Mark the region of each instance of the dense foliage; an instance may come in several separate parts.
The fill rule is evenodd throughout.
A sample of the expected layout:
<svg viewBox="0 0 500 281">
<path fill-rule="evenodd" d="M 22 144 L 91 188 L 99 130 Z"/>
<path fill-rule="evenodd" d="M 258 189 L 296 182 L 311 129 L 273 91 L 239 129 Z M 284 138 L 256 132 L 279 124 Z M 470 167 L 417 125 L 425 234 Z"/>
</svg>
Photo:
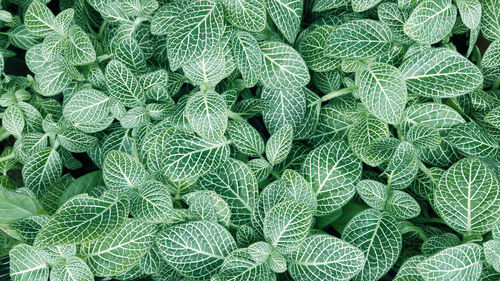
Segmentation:
<svg viewBox="0 0 500 281">
<path fill-rule="evenodd" d="M 467 281 L 499 281 L 500 273 L 500 0 L 83 0 L 51 2 L 47 0 L 4 0 L 0 12 L 0 106 L 2 151 L 0 157 L 0 256 L 9 255 L 10 277 L 16 281 L 90 281 L 99 276 L 121 280 L 151 279 L 157 281 L 203 280 L 220 281 L 330 280 Z M 24 77 L 12 70 L 22 69 L 24 60 L 30 72 Z"/>
</svg>

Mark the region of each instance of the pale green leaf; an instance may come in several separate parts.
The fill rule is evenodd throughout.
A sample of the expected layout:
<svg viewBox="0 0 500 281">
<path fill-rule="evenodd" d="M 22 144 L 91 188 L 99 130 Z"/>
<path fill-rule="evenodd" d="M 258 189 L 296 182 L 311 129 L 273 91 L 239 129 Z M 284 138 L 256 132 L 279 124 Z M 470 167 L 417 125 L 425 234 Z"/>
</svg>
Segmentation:
<svg viewBox="0 0 500 281">
<path fill-rule="evenodd" d="M 306 103 L 305 94 L 303 89 L 285 89 L 277 90 L 266 87 L 264 87 L 261 92 L 263 101 L 268 101 L 271 106 L 262 112 L 264 123 L 270 134 L 276 133 L 279 129 L 288 124 L 295 130 L 303 121 L 308 104 Z"/>
<path fill-rule="evenodd" d="M 88 64 L 96 60 L 96 52 L 91 41 L 89 37 L 83 30 L 83 29 L 77 26 L 73 26 L 70 30 L 67 43 L 64 50 L 64 55 L 68 62 L 74 65 L 83 65 Z"/>
<path fill-rule="evenodd" d="M 396 218 L 405 220 L 415 218 L 420 214 L 421 208 L 417 201 L 413 197 L 407 193 L 399 190 L 394 190 L 390 197 L 388 198 L 387 203 L 386 210 Z"/>
<path fill-rule="evenodd" d="M 303 8 L 304 5 L 303 0 L 264 0 L 267 12 L 269 16 L 276 25 L 288 42 L 293 43 L 294 42 L 299 30 L 302 18 Z"/>
<path fill-rule="evenodd" d="M 500 4 L 500 0 L 483 0 L 481 4 L 483 9 L 482 13 L 481 26 L 481 32 L 484 37 L 490 41 L 494 41 L 500 39 L 500 10 L 497 8 Z"/>
<path fill-rule="evenodd" d="M 470 29 L 475 29 L 479 27 L 481 21 L 481 17 L 482 9 L 480 1 L 476 0 L 457 0 L 456 3 L 461 18 L 464 24 Z"/>
<path fill-rule="evenodd" d="M 312 11 L 315 12 L 320 12 L 325 11 L 336 8 L 339 8 L 346 5 L 351 1 L 349 0 L 315 0 L 314 2 L 313 0 Z"/>
<path fill-rule="evenodd" d="M 203 138 L 209 140 L 220 140 L 223 136 L 227 127 L 228 117 L 226 113 L 226 104 L 221 95 L 213 91 L 201 91 L 191 96 L 188 100 L 184 111 L 184 115 L 193 130 Z"/>
<path fill-rule="evenodd" d="M 136 40 L 131 37 L 126 36 L 126 37 L 120 39 L 116 46 L 113 50 L 115 59 L 123 63 L 126 67 L 130 69 L 136 73 L 141 73 L 146 72 L 147 69 L 145 56 L 139 44 Z"/>
<path fill-rule="evenodd" d="M 364 162 L 368 164 L 373 166 L 378 165 L 380 160 L 378 157 L 374 159 L 371 154 L 367 153 L 371 146 L 377 139 L 387 137 L 389 136 L 388 125 L 374 117 L 370 116 L 359 120 L 351 126 L 348 132 L 348 140 L 349 146 L 357 157 L 361 158 Z"/>
<path fill-rule="evenodd" d="M 334 58 L 327 56 L 325 50 L 329 42 L 328 38 L 331 33 L 335 30 L 335 27 L 330 25 L 322 25 L 315 27 L 311 27 L 311 30 L 303 37 L 301 39 L 298 45 L 298 50 L 309 68 L 314 71 L 321 72 L 329 71 L 339 67 L 341 62 L 340 59 Z"/>
<path fill-rule="evenodd" d="M 261 31 L 265 28 L 266 20 L 266 12 L 264 2 L 263 0 L 224 0 L 223 3 L 226 9 L 226 19 L 233 25 L 239 28 L 245 29 L 252 32 L 257 32 Z"/>
<path fill-rule="evenodd" d="M 146 171 L 141 163 L 135 157 L 123 152 L 114 150 L 106 154 L 103 167 L 103 178 L 105 183 L 109 188 L 120 191 L 125 191 L 131 188 L 140 186 L 146 182 Z"/>
<path fill-rule="evenodd" d="M 225 71 L 226 63 L 226 59 L 224 55 L 223 50 L 220 46 L 216 46 L 213 50 L 205 52 L 204 55 L 197 59 L 191 61 L 183 65 L 182 68 L 185 75 L 194 85 L 208 85 L 215 86 L 223 79 L 227 76 Z"/>
<path fill-rule="evenodd" d="M 250 124 L 246 121 L 236 121 L 232 120 L 228 122 L 227 132 L 229 136 L 237 150 L 246 155 L 254 157 L 258 157 L 263 154 L 265 147 L 263 139 L 259 132 Z"/>
<path fill-rule="evenodd" d="M 134 217 L 141 221 L 145 221 L 153 223 L 161 223 L 170 222 L 171 214 L 173 210 L 172 200 L 167 187 L 160 182 L 150 180 L 145 183 L 136 189 L 134 191 L 130 199 L 131 212 Z"/>
<path fill-rule="evenodd" d="M 388 179 L 388 186 L 394 189 L 403 189 L 409 186 L 414 179 L 417 175 L 418 169 L 418 156 L 417 151 L 413 145 L 407 142 L 401 142 L 396 149 L 385 171 L 387 175 Z"/>
<path fill-rule="evenodd" d="M 486 262 L 492 266 L 497 272 L 500 272 L 500 241 L 498 240 L 492 240 L 488 241 L 483 244 L 484 250 L 484 256 L 486 260 Z"/>
<path fill-rule="evenodd" d="M 421 104 L 416 104 L 408 107 L 405 112 L 405 121 L 411 124 L 419 124 L 424 125 L 440 130 L 449 129 L 456 125 L 466 122 L 465 121 L 462 116 L 452 108 L 446 105 L 437 103 L 423 103 Z"/>
<path fill-rule="evenodd" d="M 48 266 L 45 261 L 45 257 L 43 252 L 31 246 L 24 244 L 19 244 L 10 250 L 9 254 L 10 258 L 10 276 L 13 281 L 47 281 L 49 277 L 49 270 Z"/>
<path fill-rule="evenodd" d="M 36 199 L 29 195 L 24 193 L 12 191 L 0 186 L 0 224 L 7 224 L 15 222 L 25 218 L 44 213 Z"/>
<path fill-rule="evenodd" d="M 382 210 L 384 209 L 387 200 L 389 195 L 389 189 L 383 184 L 379 182 L 372 180 L 368 180 L 364 179 L 357 183 L 356 188 L 359 195 L 367 205 L 375 209 Z"/>
<path fill-rule="evenodd" d="M 423 281 L 423 279 L 420 274 L 417 268 L 417 266 L 420 262 L 424 260 L 425 258 L 426 257 L 420 255 L 418 256 L 414 256 L 407 259 L 402 265 L 398 271 L 394 279 L 394 281 Z"/>
<path fill-rule="evenodd" d="M 432 236 L 422 243 L 421 248 L 422 253 L 429 256 L 433 255 L 442 250 L 460 245 L 461 241 L 455 234 L 451 233 L 444 233 L 444 234 Z"/>
<path fill-rule="evenodd" d="M 380 0 L 353 0 L 351 1 L 354 12 L 362 12 L 368 10 L 376 5 L 382 1 Z"/>
<path fill-rule="evenodd" d="M 89 151 L 93 147 L 94 147 L 98 140 L 97 137 L 91 136 L 80 132 L 74 129 L 67 129 L 62 131 L 57 135 L 57 139 L 62 146 L 70 152 L 81 153 Z"/>
<path fill-rule="evenodd" d="M 233 37 L 231 38 L 231 42 L 232 50 L 237 67 L 240 72 L 247 87 L 253 87 L 257 83 L 260 78 L 261 74 L 262 62 L 262 56 L 260 48 L 257 41 L 249 32 L 239 31 L 234 33 Z M 261 0 L 250 0 L 253 1 L 258 2 Z M 237 3 L 240 1 L 228 1 Z"/>
<path fill-rule="evenodd" d="M 272 135 L 268 140 L 266 144 L 266 157 L 268 161 L 272 164 L 277 164 L 285 160 L 287 156 L 290 151 L 292 145 L 293 133 L 293 129 L 291 125 L 285 124 Z"/>
<path fill-rule="evenodd" d="M 81 123 L 94 123 L 103 120 L 107 115 L 108 111 L 107 106 L 109 99 L 105 94 L 97 90 L 89 89 L 84 89 L 73 94 L 69 100 L 65 104 L 63 108 L 63 116 L 70 121 Z"/>
<path fill-rule="evenodd" d="M 409 128 L 405 138 L 417 148 L 437 148 L 440 144 L 442 140 L 438 130 L 436 128 L 423 124 L 418 123 Z"/>
<path fill-rule="evenodd" d="M 43 37 L 53 32 L 54 32 L 55 18 L 53 14 L 50 10 L 46 5 L 39 1 L 35 0 L 29 5 L 24 18 L 24 22 L 28 30 L 35 35 Z"/>
<path fill-rule="evenodd" d="M 116 60 L 112 60 L 106 67 L 106 74 L 107 88 L 111 96 L 115 98 L 126 106 L 131 107 L 142 105 L 145 101 L 145 96 L 142 88 L 137 79 L 130 69 L 129 69 L 122 63 Z"/>
<path fill-rule="evenodd" d="M 258 261 L 254 260 L 252 256 L 247 249 L 238 249 L 230 254 L 224 261 L 219 272 L 220 273 L 216 276 L 220 276 L 221 280 L 233 281 L 240 280 L 272 281 L 276 280 L 276 275 L 272 272 L 268 263 L 263 261 Z M 213 280 L 214 278 L 210 279 Z"/>
<path fill-rule="evenodd" d="M 61 262 L 53 267 L 50 274 L 50 281 L 94 281 L 94 276 L 91 271 L 87 264 L 81 259 L 77 257 L 68 257 L 65 261 Z"/>
<path fill-rule="evenodd" d="M 447 134 L 445 138 L 451 145 L 464 154 L 469 157 L 483 157 L 494 156 L 498 154 L 500 150 L 500 146 L 498 141 L 489 135 L 480 127 L 475 123 L 467 122 L 453 127 Z"/>
<path fill-rule="evenodd" d="M 62 174 L 62 162 L 59 154 L 54 148 L 46 148 L 32 155 L 32 157 L 27 161 L 22 170 L 23 180 L 26 187 L 34 192 L 38 196 L 43 195 L 49 187 L 56 183 L 59 178 Z"/>
</svg>

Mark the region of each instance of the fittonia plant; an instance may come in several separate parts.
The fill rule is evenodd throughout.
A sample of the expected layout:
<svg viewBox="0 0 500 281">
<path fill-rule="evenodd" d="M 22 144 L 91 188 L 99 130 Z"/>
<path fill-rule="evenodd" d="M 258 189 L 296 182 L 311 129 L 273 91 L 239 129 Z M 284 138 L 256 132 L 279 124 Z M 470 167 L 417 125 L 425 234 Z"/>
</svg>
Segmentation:
<svg viewBox="0 0 500 281">
<path fill-rule="evenodd" d="M 9 255 L 10 278 L 14 281 L 90 281 L 97 277 L 110 277 L 117 280 L 196 281 L 358 280 L 439 281 L 498 281 L 500 275 L 500 0 L 89 0 L 85 1 L 3 0 L 0 12 L 1 138 L 4 147 L 0 157 L 0 255 Z M 23 59 L 30 73 L 25 76 L 12 75 L 23 73 Z"/>
</svg>

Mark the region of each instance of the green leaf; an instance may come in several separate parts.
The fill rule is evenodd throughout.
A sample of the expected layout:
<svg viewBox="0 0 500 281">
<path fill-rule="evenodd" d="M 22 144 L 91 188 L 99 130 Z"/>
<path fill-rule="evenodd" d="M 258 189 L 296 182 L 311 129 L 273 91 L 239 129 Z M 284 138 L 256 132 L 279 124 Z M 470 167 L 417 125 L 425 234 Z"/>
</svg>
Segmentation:
<svg viewBox="0 0 500 281">
<path fill-rule="evenodd" d="M 312 10 L 314 12 L 319 12 L 326 11 L 331 9 L 338 8 L 344 6 L 350 2 L 350 0 L 315 0 L 317 1 L 313 1 Z"/>
<path fill-rule="evenodd" d="M 388 178 L 388 186 L 394 189 L 403 189 L 409 186 L 414 179 L 417 175 L 418 169 L 418 156 L 417 151 L 413 145 L 407 142 L 401 142 L 396 149 L 393 155 L 391 160 L 388 165 L 385 172 Z"/>
<path fill-rule="evenodd" d="M 238 249 L 230 254 L 224 261 L 219 272 L 216 276 L 220 276 L 224 280 L 250 280 L 271 281 L 276 279 L 276 277 L 273 272 L 272 272 L 268 263 L 264 261 L 256 261 L 252 256 L 247 249 Z M 214 278 L 210 279 L 213 280 Z"/>
<path fill-rule="evenodd" d="M 110 276 L 123 273 L 135 266 L 140 260 L 149 250 L 153 245 L 157 228 L 154 224 L 131 219 L 126 221 L 122 228 L 113 235 L 108 236 L 102 239 L 82 244 L 80 251 L 85 258 L 85 262 L 88 264 L 92 271 L 97 276 Z"/>
<path fill-rule="evenodd" d="M 462 20 L 466 26 L 470 29 L 475 29 L 479 27 L 481 20 L 481 16 L 482 10 L 481 3 L 477 0 L 456 0 L 456 4 Z"/>
<path fill-rule="evenodd" d="M 298 50 L 303 57 L 307 65 L 311 70 L 319 72 L 323 72 L 332 70 L 340 66 L 340 59 L 329 57 L 325 51 L 327 47 L 329 42 L 328 38 L 331 33 L 335 30 L 335 27 L 328 25 L 322 25 L 320 26 L 314 27 L 303 37 L 301 39 L 298 45 Z"/>
<path fill-rule="evenodd" d="M 193 130 L 203 138 L 207 140 L 220 140 L 223 136 L 227 127 L 228 117 L 226 113 L 226 104 L 221 95 L 213 91 L 201 91 L 191 96 L 188 100 L 184 111 L 184 115 Z"/>
<path fill-rule="evenodd" d="M 352 3 L 352 7 L 355 13 L 356 12 L 362 12 L 368 10 L 373 7 L 377 5 L 382 0 L 353 0 Z"/>
<path fill-rule="evenodd" d="M 399 190 L 394 190 L 392 194 L 389 198 L 387 202 L 386 210 L 396 218 L 406 220 L 410 219 L 415 218 L 420 214 L 421 208 L 417 201 L 413 197 L 407 193 Z"/>
<path fill-rule="evenodd" d="M 313 214 L 309 207 L 302 203 L 295 201 L 286 201 L 276 205 L 266 213 L 264 221 L 264 234 L 268 242 L 279 251 L 283 253 L 291 252 L 297 249 L 306 239 L 312 224 L 312 220 Z"/>
<path fill-rule="evenodd" d="M 49 277 L 49 270 L 48 266 L 45 261 L 44 253 L 40 250 L 34 248 L 34 247 L 24 244 L 20 244 L 12 248 L 9 253 L 10 259 L 10 276 L 13 281 L 47 281 Z"/>
<path fill-rule="evenodd" d="M 314 212 L 316 211 L 317 205 L 316 195 L 312 187 L 311 183 L 306 180 L 302 175 L 297 172 L 293 170 L 288 169 L 283 171 L 280 182 L 280 188 L 285 192 L 287 200 L 294 200 L 305 204 Z"/>
<path fill-rule="evenodd" d="M 29 32 L 25 25 L 21 24 L 14 28 L 10 28 L 8 36 L 9 36 L 9 42 L 16 47 L 21 48 L 19 49 L 27 50 L 34 46 L 40 42 L 40 38 Z"/>
<path fill-rule="evenodd" d="M 70 31 L 68 38 L 68 43 L 65 47 L 64 52 L 65 57 L 68 61 L 70 63 L 74 65 L 83 65 L 88 64 L 96 60 L 96 52 L 89 37 L 83 30 L 83 29 L 77 26 L 73 26 Z"/>
<path fill-rule="evenodd" d="M 35 88 L 37 92 L 44 96 L 53 96 L 58 94 L 67 88 L 71 82 L 71 78 L 70 74 L 64 66 L 62 62 L 57 61 L 53 61 L 43 66 L 44 68 L 41 73 L 36 73 L 35 78 L 37 84 Z"/>
<path fill-rule="evenodd" d="M 246 155 L 254 157 L 258 157 L 263 154 L 265 146 L 262 136 L 259 133 L 253 126 L 246 121 L 236 121 L 232 120 L 228 122 L 227 132 L 229 136 L 237 150 Z"/>
<path fill-rule="evenodd" d="M 163 174 L 173 181 L 178 181 L 185 180 L 206 174 L 214 170 L 227 160 L 229 156 L 229 152 L 228 141 L 224 138 L 212 141 L 206 140 L 196 136 L 183 133 L 177 133 L 170 138 L 165 144 L 166 149 L 163 152 L 163 160 L 165 164 L 162 168 Z"/>
<path fill-rule="evenodd" d="M 62 205 L 46 225 L 41 229 L 36 238 L 35 242 L 35 246 L 51 246 L 79 244 L 103 238 L 119 228 L 123 225 L 127 212 L 127 206 L 114 195 L 108 193 L 100 198 L 91 197 L 85 194 L 79 195 L 72 198 Z"/>
<path fill-rule="evenodd" d="M 452 128 L 447 134 L 445 138 L 450 144 L 468 157 L 483 157 L 481 158 L 498 155 L 500 148 L 498 141 L 489 135 L 475 123 L 469 123 L 471 122 L 458 125 Z"/>
<path fill-rule="evenodd" d="M 234 1 L 228 0 L 224 0 L 223 3 L 226 9 L 226 19 L 233 25 L 239 28 L 247 30 L 253 32 L 259 32 L 264 30 L 266 22 L 266 12 L 264 2 L 263 0 L 240 0 Z"/>
<path fill-rule="evenodd" d="M 319 278 L 330 280 L 351 280 L 362 268 L 365 261 L 363 253 L 357 248 L 338 238 L 328 235 L 312 235 L 307 238 L 297 251 L 291 253 L 289 268 L 290 275 L 296 280 L 313 281 Z"/>
<path fill-rule="evenodd" d="M 26 187 L 34 192 L 38 196 L 43 195 L 49 187 L 56 183 L 59 178 L 62 174 L 62 162 L 59 153 L 52 148 L 46 148 L 34 154 L 33 155 L 24 166 L 22 170 L 23 180 Z"/>
<path fill-rule="evenodd" d="M 288 42 L 293 43 L 294 42 L 299 30 L 302 18 L 303 8 L 304 5 L 303 0 L 264 0 L 268 14 L 269 16 L 276 25 Z"/>
<path fill-rule="evenodd" d="M 452 108 L 446 105 L 437 103 L 423 103 L 421 104 L 417 104 L 410 106 L 406 109 L 405 114 L 404 120 L 410 124 L 416 125 L 417 124 L 424 125 L 440 130 L 449 129 L 456 125 L 466 122 L 465 121 L 462 116 Z"/>
<path fill-rule="evenodd" d="M 239 31 L 234 33 L 233 37 L 231 39 L 232 50 L 237 67 L 240 72 L 247 87 L 253 87 L 257 83 L 261 76 L 262 60 L 262 56 L 260 48 L 257 41 L 249 32 Z M 228 1 L 232 3 L 239 3 L 239 1 Z M 256 2 L 260 2 L 260 0 L 250 0 Z"/>
<path fill-rule="evenodd" d="M 426 258 L 423 256 L 414 256 L 409 258 L 402 264 L 402 265 L 398 271 L 394 279 L 394 281 L 423 281 L 423 279 L 418 270 L 417 267 L 418 264 Z"/>
<path fill-rule="evenodd" d="M 213 86 L 217 85 L 220 81 L 226 77 L 226 73 L 225 69 L 226 65 L 226 59 L 224 55 L 222 47 L 216 46 L 212 51 L 208 51 L 201 57 L 197 59 L 191 61 L 182 66 L 183 71 L 186 77 L 191 81 L 193 85 L 209 85 Z"/>
<path fill-rule="evenodd" d="M 250 217 L 257 200 L 258 190 L 257 182 L 250 169 L 247 165 L 240 161 L 229 158 L 226 163 L 214 171 L 206 175 L 199 178 L 199 186 L 204 190 L 210 190 L 215 192 L 225 200 L 231 209 L 231 223 L 238 225 L 250 224 Z"/>
<path fill-rule="evenodd" d="M 396 220 L 392 217 L 377 210 L 369 209 L 352 218 L 343 231 L 342 236 L 345 241 L 358 248 L 364 253 L 366 260 L 363 268 L 354 278 L 355 281 L 362 280 L 366 281 L 373 280 L 377 280 L 387 273 L 395 263 L 399 255 L 402 245 L 402 241 L 401 234 L 398 228 Z"/>
<path fill-rule="evenodd" d="M 266 144 L 266 157 L 269 162 L 274 165 L 279 163 L 285 160 L 290 151 L 292 145 L 293 133 L 293 129 L 291 125 L 286 124 L 276 131 L 268 140 Z"/>
<path fill-rule="evenodd" d="M 87 264 L 81 259 L 77 257 L 68 257 L 65 261 L 61 262 L 53 267 L 50 274 L 50 281 L 94 281 L 94 276 L 91 271 Z"/>
<path fill-rule="evenodd" d="M 338 140 L 323 145 L 310 152 L 304 162 L 302 170 L 306 179 L 311 183 L 317 199 L 317 215 L 321 216 L 330 214 L 345 205 L 355 194 L 355 184 L 361 179 L 361 161 L 354 155 L 352 150 L 348 147 L 344 141 Z"/>
<path fill-rule="evenodd" d="M 454 279 L 459 280 L 478 280 L 481 273 L 481 266 L 482 268 L 481 258 L 482 254 L 481 247 L 476 244 L 470 243 L 446 249 L 423 261 L 416 266 L 418 270 L 425 281 L 442 281 Z"/>
<path fill-rule="evenodd" d="M 151 21 L 151 33 L 154 35 L 167 35 L 172 29 L 172 25 L 175 21 L 178 16 L 183 12 L 183 2 L 179 1 L 175 1 L 177 2 L 172 2 L 166 3 L 155 12 Z"/>
<path fill-rule="evenodd" d="M 422 253 L 429 256 L 433 255 L 442 250 L 460 245 L 461 241 L 455 234 L 449 233 L 444 233 L 444 234 L 432 236 L 422 243 L 421 248 Z"/>
<path fill-rule="evenodd" d="M 386 24 L 393 32 L 393 37 L 395 41 L 404 42 L 408 42 L 412 40 L 407 37 L 403 30 L 405 22 L 409 15 L 409 11 L 402 9 L 395 3 L 385 2 L 380 4 L 377 8 L 377 14 L 381 22 Z M 406 54 L 408 56 L 408 50 Z"/>
<path fill-rule="evenodd" d="M 229 232 L 224 228 L 218 224 L 207 221 L 194 221 L 168 228 L 159 234 L 156 241 L 162 256 L 167 260 L 169 264 L 184 276 L 198 280 L 207 280 L 219 270 L 222 264 L 228 255 L 237 248 L 235 241 Z"/>
<path fill-rule="evenodd" d="M 106 74 L 107 88 L 111 96 L 115 98 L 126 106 L 131 107 L 142 105 L 145 101 L 145 96 L 142 88 L 137 79 L 130 69 L 129 69 L 122 63 L 116 60 L 112 60 L 106 67 Z"/>
<path fill-rule="evenodd" d="M 380 158 L 378 157 L 373 157 L 372 153 L 368 153 L 372 144 L 374 144 L 377 139 L 384 138 L 389 136 L 389 132 L 386 124 L 375 117 L 369 116 L 361 119 L 352 125 L 348 132 L 348 140 L 349 146 L 354 154 L 365 162 L 369 165 L 374 166 L 379 164 Z"/>
<path fill-rule="evenodd" d="M 353 20 L 336 27 L 329 37 L 329 44 L 325 51 L 328 57 L 329 56 L 340 58 L 367 58 L 380 56 L 388 52 L 391 48 L 392 34 L 391 30 L 384 24 L 378 21 L 370 20 Z"/>
<path fill-rule="evenodd" d="M 139 220 L 154 223 L 162 223 L 169 222 L 170 220 L 173 209 L 172 200 L 167 187 L 160 182 L 151 180 L 136 188 L 130 198 L 130 207 L 132 215 Z"/>
<path fill-rule="evenodd" d="M 492 68 L 499 67 L 500 65 L 500 39 L 496 39 L 498 40 L 492 42 L 488 47 L 484 53 L 482 59 L 481 63 L 482 67 L 487 68 Z"/>
<path fill-rule="evenodd" d="M 373 180 L 369 180 L 365 179 L 357 183 L 356 188 L 359 195 L 367 205 L 374 209 L 383 210 L 389 195 L 389 189 L 383 184 L 379 182 Z"/>
<path fill-rule="evenodd" d="M 264 110 L 262 114 L 266 127 L 271 134 L 275 134 L 279 129 L 288 124 L 295 130 L 303 121 L 307 107 L 308 106 L 305 97 L 305 93 L 303 89 L 289 89 L 275 90 L 270 88 L 264 87 L 261 92 L 263 101 L 268 101 L 271 106 L 266 110 Z"/>
<path fill-rule="evenodd" d="M 104 182 L 102 176 L 102 170 L 92 172 L 88 173 L 78 178 L 73 181 L 67 186 L 62 194 L 58 199 L 58 206 L 62 205 L 67 201 L 74 196 L 81 194 L 86 193 L 92 194 L 93 189 L 99 186 L 103 186 Z"/>
<path fill-rule="evenodd" d="M 494 41 L 500 39 L 500 12 L 498 8 L 500 4 L 500 0 L 485 0 L 481 2 L 483 10 L 481 21 L 481 32 L 484 37 L 490 41 Z"/>
<path fill-rule="evenodd" d="M 444 175 L 440 178 L 438 185 L 434 191 L 434 204 L 443 220 L 452 228 L 457 231 L 466 234 L 482 234 L 491 230 L 496 224 L 500 218 L 500 191 L 498 179 L 489 167 L 480 160 L 471 158 L 466 158 L 456 163 L 448 169 Z"/>
<path fill-rule="evenodd" d="M 425 124 L 416 124 L 409 128 L 405 138 L 417 148 L 438 148 L 442 140 L 438 130 L 436 128 L 429 126 Z"/>
<path fill-rule="evenodd" d="M 478 68 L 474 64 L 458 53 L 452 50 L 443 48 L 438 48 L 426 52 L 422 52 L 415 55 L 404 61 L 400 68 L 401 72 L 405 78 L 407 87 L 409 93 L 426 97 L 438 98 L 453 97 L 460 96 L 471 92 L 482 84 L 483 77 Z M 445 68 L 441 67 L 446 64 Z"/>
<path fill-rule="evenodd" d="M 69 100 L 65 104 L 63 108 L 63 116 L 70 121 L 74 122 L 83 123 L 93 123 L 98 122 L 102 120 L 107 116 L 108 112 L 107 106 L 109 99 L 105 94 L 97 90 L 89 89 L 84 89 L 73 94 Z"/>
<path fill-rule="evenodd" d="M 146 182 L 146 171 L 141 163 L 134 157 L 124 152 L 113 150 L 106 155 L 103 166 L 103 178 L 106 185 L 110 188 L 119 191 L 125 191 L 131 188 L 140 186 Z"/>
<path fill-rule="evenodd" d="M 14 105 L 13 106 L 9 106 L 4 112 L 4 114 L 2 120 L 2 127 L 10 134 L 18 138 L 20 138 L 23 132 L 25 125 L 25 120 L 24 115 L 22 111 L 18 106 Z"/>
<path fill-rule="evenodd" d="M 39 1 L 35 0 L 29 5 L 24 18 L 24 22 L 27 29 L 33 34 L 37 36 L 44 37 L 48 35 L 54 31 L 55 19 L 54 15 L 46 5 Z"/>
<path fill-rule="evenodd" d="M 57 135 L 57 139 L 62 146 L 70 152 L 81 153 L 89 151 L 93 147 L 94 147 L 98 140 L 97 137 L 91 136 L 80 132 L 74 129 L 67 129 L 62 131 Z"/>
<path fill-rule="evenodd" d="M 310 77 L 306 64 L 303 59 L 297 51 L 288 45 L 278 42 L 261 42 L 260 45 L 263 57 L 263 62 L 261 70 L 261 82 L 267 87 L 274 89 L 281 89 L 300 88 L 309 83 Z M 268 0 L 272 2 L 276 0 Z M 299 2 L 299 0 L 295 0 L 294 1 Z"/>
<path fill-rule="evenodd" d="M 21 219 L 44 213 L 42 209 L 36 199 L 27 194 L 19 192 L 12 191 L 0 186 L 0 224 L 7 224 L 12 223 Z"/>
<path fill-rule="evenodd" d="M 399 123 L 407 101 L 407 97 L 405 81 L 399 70 L 393 66 L 383 63 L 373 63 L 366 68 L 356 73 L 356 82 L 359 89 L 357 93 L 360 97 L 362 102 L 373 115 L 385 122 L 391 124 L 397 124 Z"/>
<path fill-rule="evenodd" d="M 146 64 L 146 60 L 138 42 L 131 37 L 126 37 L 123 38 L 116 44 L 116 48 L 114 48 L 114 55 L 115 59 L 119 61 L 128 68 L 136 73 L 141 73 L 146 72 L 147 68 Z"/>
<path fill-rule="evenodd" d="M 149 112 L 147 111 L 145 107 L 141 106 L 137 106 L 129 110 L 123 115 L 119 117 L 121 126 L 126 129 L 137 128 L 146 125 L 150 120 Z"/>
<path fill-rule="evenodd" d="M 492 240 L 488 241 L 483 244 L 484 250 L 484 256 L 486 260 L 486 262 L 492 266 L 497 272 L 500 272 L 500 241 L 498 240 Z"/>
<path fill-rule="evenodd" d="M 202 57 L 205 53 L 214 49 L 224 33 L 223 10 L 219 2 L 211 0 L 201 0 L 184 6 L 179 14 L 175 16 L 170 26 L 171 30 L 167 39 L 167 49 L 170 65 L 173 71 L 191 61 Z"/>
<path fill-rule="evenodd" d="M 452 4 L 451 0 L 424 0 L 415 8 L 404 25 L 404 32 L 412 39 L 423 44 L 433 44 L 438 42 L 445 38 L 451 31 L 455 23 L 457 15 L 457 8 Z"/>
</svg>

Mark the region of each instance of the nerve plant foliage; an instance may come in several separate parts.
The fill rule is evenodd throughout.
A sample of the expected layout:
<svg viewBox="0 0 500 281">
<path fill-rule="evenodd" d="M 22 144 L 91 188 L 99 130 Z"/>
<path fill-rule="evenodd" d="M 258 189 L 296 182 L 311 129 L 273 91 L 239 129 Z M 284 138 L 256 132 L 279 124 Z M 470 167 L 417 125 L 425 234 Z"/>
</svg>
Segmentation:
<svg viewBox="0 0 500 281">
<path fill-rule="evenodd" d="M 248 281 L 380 280 L 391 270 L 395 281 L 499 280 L 500 276 L 500 24 L 500 0 L 355 0 L 128 0 L 59 1 L 59 13 L 47 7 L 47 1 L 6 1 L 1 2 L 1 60 L 18 55 L 13 50 L 26 50 L 24 60 L 32 74 L 22 77 L 4 73 L 1 79 L 2 139 L 9 137 L 14 146 L 4 148 L 0 158 L 0 250 L 5 255 L 10 250 L 10 277 L 15 281 L 90 281 L 99 276 L 128 281 L 145 277 L 157 281 L 183 280 Z M 98 169 L 74 179 L 69 172 L 89 165 L 89 157 Z M 480 35 L 483 47 L 475 46 Z"/>
</svg>

